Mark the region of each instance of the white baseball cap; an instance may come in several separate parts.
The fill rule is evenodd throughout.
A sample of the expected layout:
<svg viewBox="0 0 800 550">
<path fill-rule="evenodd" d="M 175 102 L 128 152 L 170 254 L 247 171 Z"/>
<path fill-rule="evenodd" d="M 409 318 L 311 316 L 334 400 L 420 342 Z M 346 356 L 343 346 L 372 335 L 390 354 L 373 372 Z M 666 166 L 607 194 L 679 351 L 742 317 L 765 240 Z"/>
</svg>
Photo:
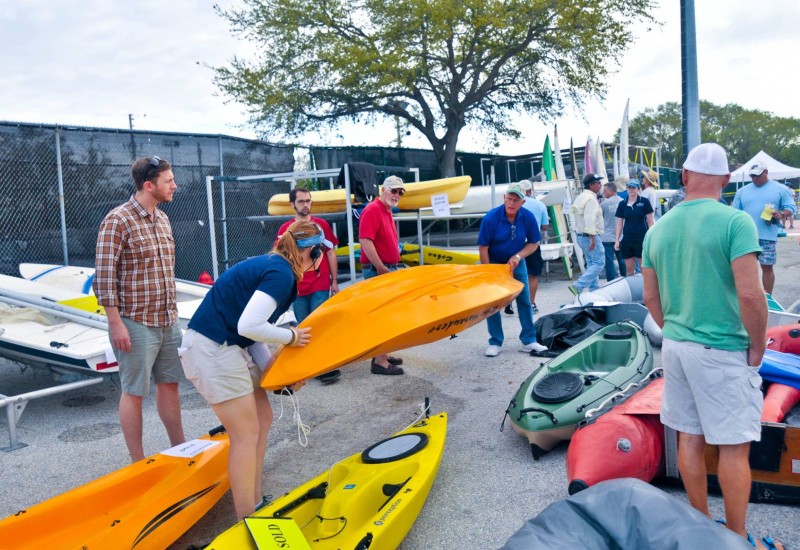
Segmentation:
<svg viewBox="0 0 800 550">
<path fill-rule="evenodd" d="M 758 176 L 762 174 L 767 168 L 766 164 L 761 161 L 756 161 L 750 166 L 749 171 L 749 175 L 754 176 Z"/>
<path fill-rule="evenodd" d="M 683 165 L 684 169 L 689 170 L 696 173 L 710 175 L 728 175 L 730 172 L 726 152 L 719 144 L 713 143 L 703 143 L 693 148 L 689 153 Z"/>
</svg>

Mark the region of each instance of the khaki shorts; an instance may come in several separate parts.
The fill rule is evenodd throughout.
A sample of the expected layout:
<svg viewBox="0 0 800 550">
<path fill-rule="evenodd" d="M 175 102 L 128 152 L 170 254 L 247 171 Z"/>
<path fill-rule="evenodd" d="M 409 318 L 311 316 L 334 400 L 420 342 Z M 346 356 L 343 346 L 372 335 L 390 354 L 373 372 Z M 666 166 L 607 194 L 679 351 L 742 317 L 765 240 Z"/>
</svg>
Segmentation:
<svg viewBox="0 0 800 550">
<path fill-rule="evenodd" d="M 190 380 L 208 403 L 212 405 L 247 395 L 259 388 L 264 365 L 269 357 L 269 350 L 265 345 L 255 344 L 260 349 L 259 360 L 261 367 L 257 366 L 249 350 L 237 346 L 217 343 L 189 328 L 184 335 L 182 345 L 178 351 L 186 378 Z"/>
<path fill-rule="evenodd" d="M 130 395 L 142 397 L 149 394 L 151 376 L 155 384 L 170 383 L 179 383 L 183 378 L 177 350 L 181 340 L 181 332 L 178 324 L 168 327 L 149 327 L 126 318 L 121 319 L 128 331 L 131 343 L 131 352 L 122 352 L 115 348 L 113 350 L 119 364 L 119 376 L 123 392 Z"/>
<path fill-rule="evenodd" d="M 698 343 L 673 341 L 665 338 L 662 347 L 662 359 L 665 375 L 665 383 L 660 414 L 662 423 L 680 432 L 705 436 L 706 442 L 713 445 L 731 445 L 760 440 L 761 427 L 760 420 L 763 404 L 761 389 L 762 381 L 758 373 L 759 367 L 747 366 L 747 351 L 729 351 L 711 348 Z"/>
</svg>

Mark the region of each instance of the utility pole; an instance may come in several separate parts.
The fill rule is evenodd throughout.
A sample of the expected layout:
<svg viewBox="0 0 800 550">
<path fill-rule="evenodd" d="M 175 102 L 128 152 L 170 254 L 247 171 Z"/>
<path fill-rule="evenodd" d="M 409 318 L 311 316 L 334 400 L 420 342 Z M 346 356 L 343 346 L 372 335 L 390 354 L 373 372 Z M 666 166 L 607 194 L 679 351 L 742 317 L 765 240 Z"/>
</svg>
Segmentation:
<svg viewBox="0 0 800 550">
<path fill-rule="evenodd" d="M 129 123 L 129 127 L 132 131 L 133 129 L 133 120 L 134 118 L 133 114 L 128 114 Z"/>
<path fill-rule="evenodd" d="M 695 17 L 694 0 L 681 0 L 680 4 L 681 12 L 681 50 L 682 72 L 682 125 L 683 147 L 682 156 L 684 160 L 689 151 L 694 147 L 700 144 L 701 139 L 700 130 L 697 53 Z"/>
</svg>

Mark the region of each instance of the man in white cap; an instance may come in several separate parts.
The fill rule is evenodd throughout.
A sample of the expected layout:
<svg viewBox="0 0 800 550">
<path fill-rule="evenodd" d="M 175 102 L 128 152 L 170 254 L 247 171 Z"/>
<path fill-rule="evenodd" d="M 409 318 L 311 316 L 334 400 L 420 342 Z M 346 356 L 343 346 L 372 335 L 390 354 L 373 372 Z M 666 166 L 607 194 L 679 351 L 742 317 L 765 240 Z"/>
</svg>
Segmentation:
<svg viewBox="0 0 800 550">
<path fill-rule="evenodd" d="M 686 199 L 670 210 L 645 235 L 643 255 L 644 298 L 650 313 L 663 330 L 662 360 L 665 374 L 661 411 L 661 422 L 679 432 L 678 466 L 691 505 L 709 517 L 705 455 L 706 445 L 718 446 L 719 452 L 718 476 L 724 499 L 726 527 L 747 538 L 745 522 L 752 479 L 748 459 L 751 441 L 760 440 L 762 404 L 761 379 L 758 373 L 766 343 L 767 305 L 758 278 L 757 256 L 760 252 L 756 230 L 748 216 L 718 202 L 722 190 L 728 183 L 730 176 L 725 150 L 715 143 L 704 143 L 691 150 L 683 166 L 683 178 L 686 188 Z"/>
<path fill-rule="evenodd" d="M 752 183 L 746 185 L 737 191 L 733 201 L 732 206 L 749 214 L 753 220 L 758 231 L 759 244 L 762 250 L 759 260 L 761 266 L 763 287 L 766 292 L 772 293 L 774 286 L 775 276 L 773 267 L 777 260 L 776 242 L 782 226 L 782 219 L 786 216 L 792 216 L 796 210 L 793 198 L 785 186 L 769 178 L 767 166 L 763 161 L 756 161 L 748 168 Z"/>
<path fill-rule="evenodd" d="M 479 256 L 481 264 L 508 264 L 515 279 L 523 284 L 523 288 L 516 300 L 521 328 L 519 339 L 523 344 L 519 351 L 540 353 L 548 349 L 537 341 L 528 285 L 528 277 L 525 259 L 539 247 L 540 235 L 537 222 L 533 214 L 522 207 L 525 197 L 524 189 L 517 183 L 509 185 L 504 196 L 504 204 L 490 210 L 481 221 L 478 239 Z M 500 311 L 487 318 L 489 334 L 489 345 L 484 353 L 488 357 L 494 357 L 499 354 L 504 342 L 504 336 Z"/>
<path fill-rule="evenodd" d="M 364 208 L 359 219 L 359 241 L 361 245 L 361 255 L 362 273 L 365 279 L 385 274 L 401 268 L 399 249 L 399 238 L 392 214 L 392 208 L 397 207 L 400 199 L 405 193 L 404 181 L 399 176 L 388 176 L 383 182 L 379 196 Z M 371 373 L 381 375 L 401 375 L 405 372 L 399 365 L 403 364 L 402 358 L 382 354 L 371 359 Z"/>
</svg>

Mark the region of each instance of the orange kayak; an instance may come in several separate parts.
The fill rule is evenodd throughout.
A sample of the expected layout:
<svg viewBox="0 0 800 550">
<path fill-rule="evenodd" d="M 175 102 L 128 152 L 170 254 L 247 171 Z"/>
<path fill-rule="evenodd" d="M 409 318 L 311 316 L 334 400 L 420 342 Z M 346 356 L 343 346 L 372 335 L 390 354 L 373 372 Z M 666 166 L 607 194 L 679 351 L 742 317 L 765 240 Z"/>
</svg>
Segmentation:
<svg viewBox="0 0 800 550">
<path fill-rule="evenodd" d="M 229 488 L 227 465 L 229 445 L 228 437 L 220 427 L 204 437 L 185 443 L 149 457 L 6 518 L 0 522 L 0 549 L 72 548 L 85 550 L 138 549 L 165 549 L 204 515 Z"/>
<path fill-rule="evenodd" d="M 307 317 L 299 327 L 312 327 L 311 343 L 304 347 L 279 347 L 274 365 L 263 376 L 261 386 L 271 390 L 280 389 L 352 362 L 450 337 L 484 320 L 512 301 L 522 291 L 522 284 L 514 279 L 507 265 L 431 265 L 403 269 L 353 284 L 329 299 Z"/>
</svg>

